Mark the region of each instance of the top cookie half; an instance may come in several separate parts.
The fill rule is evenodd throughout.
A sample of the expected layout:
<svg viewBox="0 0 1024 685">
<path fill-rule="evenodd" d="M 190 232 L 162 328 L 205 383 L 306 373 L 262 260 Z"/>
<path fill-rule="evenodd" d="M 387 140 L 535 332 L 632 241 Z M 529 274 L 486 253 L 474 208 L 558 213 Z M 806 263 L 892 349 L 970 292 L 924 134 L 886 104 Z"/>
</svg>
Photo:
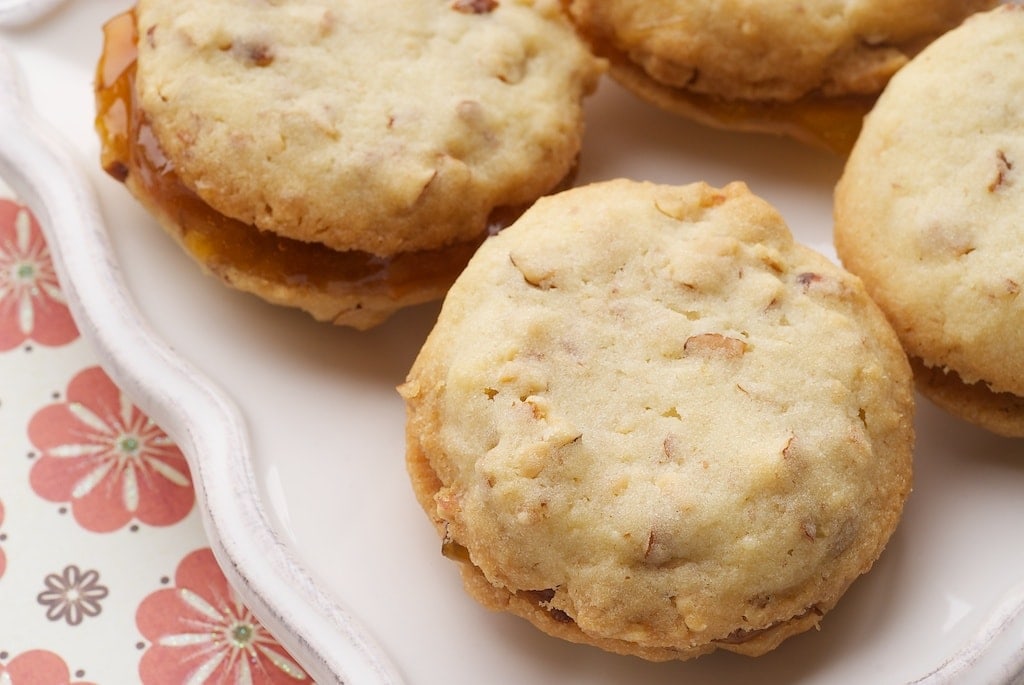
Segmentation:
<svg viewBox="0 0 1024 685">
<path fill-rule="evenodd" d="M 572 170 L 581 142 L 580 96 L 593 89 L 601 67 L 576 37 L 555 0 L 409 0 L 270 2 L 235 0 L 139 0 L 138 99 L 162 149 L 182 181 L 214 209 L 230 217 L 291 238 L 319 242 L 337 250 L 360 250 L 380 255 L 434 248 L 480 235 L 494 208 L 526 203 L 558 184 Z"/>
<path fill-rule="evenodd" d="M 975 16 L 931 45 L 893 79 L 868 119 L 836 190 L 836 247 L 845 265 L 859 275 L 892 321 L 908 353 L 928 367 L 955 372 L 965 384 L 983 383 L 985 388 L 1016 398 L 1014 434 L 1024 434 L 1024 265 L 1024 122 L 1024 7 L 1009 5 Z"/>
<path fill-rule="evenodd" d="M 998 0 L 726 0 L 722 1 L 669 0 L 571 0 L 571 15 L 599 52 L 612 60 L 612 74 L 630 89 L 661 106 L 708 123 L 729 127 L 787 133 L 846 152 L 862 115 L 890 77 L 927 43 L 962 21 L 968 14 L 994 6 Z"/>
</svg>

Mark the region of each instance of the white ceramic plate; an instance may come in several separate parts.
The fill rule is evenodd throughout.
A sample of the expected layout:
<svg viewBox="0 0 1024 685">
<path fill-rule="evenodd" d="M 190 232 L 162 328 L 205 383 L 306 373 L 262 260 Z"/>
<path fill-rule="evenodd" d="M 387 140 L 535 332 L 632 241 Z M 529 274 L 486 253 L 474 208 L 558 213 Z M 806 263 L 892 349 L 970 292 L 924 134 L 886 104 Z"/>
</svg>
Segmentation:
<svg viewBox="0 0 1024 685">
<path fill-rule="evenodd" d="M 65 287 L 81 326 L 112 376 L 178 441 L 189 457 L 211 543 L 228 577 L 260 617 L 320 683 L 531 684 L 805 683 L 1008 682 L 1019 679 L 1024 663 L 1024 554 L 1019 524 L 1024 518 L 1024 441 L 1002 440 L 943 415 L 922 400 L 919 406 L 915 488 L 901 526 L 873 571 L 856 583 L 818 630 L 795 638 L 758 660 L 720 653 L 685 663 L 652 664 L 550 639 L 518 618 L 488 613 L 463 594 L 455 565 L 441 557 L 435 533 L 413 499 L 403 465 L 403 406 L 395 392 L 436 314 L 436 305 L 409 310 L 368 334 L 332 328 L 226 289 L 202 274 L 120 187 L 97 168 L 98 144 L 92 130 L 92 71 L 101 45 L 101 23 L 130 4 L 127 0 L 83 0 L 54 10 L 52 1 L 6 0 L 0 15 L 0 104 L 0 173 L 33 204 L 47 232 Z M 684 123 L 633 100 L 607 80 L 590 103 L 580 182 L 620 176 L 676 183 L 705 180 L 716 185 L 739 179 L 780 208 L 799 240 L 831 253 L 831 190 L 842 168 L 840 159 L 771 137 L 723 133 Z"/>
</svg>

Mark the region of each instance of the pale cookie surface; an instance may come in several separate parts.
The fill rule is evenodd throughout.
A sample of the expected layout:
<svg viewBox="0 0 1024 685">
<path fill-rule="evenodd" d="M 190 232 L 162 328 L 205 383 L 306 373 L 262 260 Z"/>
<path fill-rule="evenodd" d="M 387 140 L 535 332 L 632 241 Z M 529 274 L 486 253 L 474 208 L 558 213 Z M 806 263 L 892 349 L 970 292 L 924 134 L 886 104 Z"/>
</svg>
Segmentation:
<svg viewBox="0 0 1024 685">
<path fill-rule="evenodd" d="M 866 0 L 862 1 L 736 0 L 713 2 L 686 0 L 571 0 L 570 10 L 582 33 L 593 43 L 595 51 L 611 59 L 611 75 L 631 92 L 667 111 L 717 128 L 782 134 L 845 156 L 857 137 L 861 120 L 891 75 L 925 44 L 975 11 L 993 6 L 999 0 Z"/>
<path fill-rule="evenodd" d="M 856 2 L 827 0 L 730 0 L 711 2 L 688 0 L 571 0 L 571 12 L 587 34 L 592 35 L 639 66 L 658 83 L 728 99 L 790 101 L 816 91 L 826 96 L 877 93 L 889 78 L 924 43 L 959 23 L 969 13 L 995 5 L 995 0 L 865 0 Z"/>
<path fill-rule="evenodd" d="M 868 119 L 836 190 L 835 246 L 845 266 L 862 277 L 869 290 L 889 316 L 907 352 L 927 366 L 949 373 L 947 378 L 921 373 L 922 390 L 947 408 L 1000 433 L 1024 435 L 1024 254 L 1020 249 L 1024 241 L 1024 123 L 1024 8 L 1009 5 L 974 17 L 933 44 L 894 78 Z"/>
<path fill-rule="evenodd" d="M 895 528 L 910 488 L 913 402 L 910 370 L 891 328 L 855 278 L 816 253 L 795 243 L 778 212 L 737 183 L 718 191 L 704 184 L 674 187 L 619 180 L 578 188 L 541 200 L 516 223 L 483 245 L 450 292 L 437 322 L 401 389 L 408 406 L 408 464 L 415 492 L 461 566 L 466 589 L 485 605 L 517 613 L 552 635 L 654 660 L 690 658 L 719 648 L 758 655 L 819 622 L 855 578 L 870 568 Z"/>
<path fill-rule="evenodd" d="M 595 86 L 601 67 L 576 37 L 555 0 L 397 0 L 254 2 L 243 0 L 140 0 L 137 10 L 139 32 L 138 97 L 160 145 L 183 182 L 217 211 L 261 229 L 343 250 L 357 249 L 380 255 L 434 248 L 481 234 L 494 208 L 527 203 L 557 185 L 573 168 L 581 139 L 581 97 Z"/>
</svg>

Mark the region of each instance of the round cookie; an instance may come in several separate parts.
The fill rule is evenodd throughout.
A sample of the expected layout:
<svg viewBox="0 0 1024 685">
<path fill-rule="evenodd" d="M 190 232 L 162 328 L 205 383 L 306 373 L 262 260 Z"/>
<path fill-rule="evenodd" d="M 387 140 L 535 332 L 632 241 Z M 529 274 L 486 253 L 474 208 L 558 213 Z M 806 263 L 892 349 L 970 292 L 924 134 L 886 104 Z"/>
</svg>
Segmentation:
<svg viewBox="0 0 1024 685">
<path fill-rule="evenodd" d="M 581 98 L 593 90 L 604 66 L 577 36 L 557 0 L 309 1 L 254 3 L 243 0 L 140 0 L 133 14 L 135 60 L 104 56 L 98 77 L 99 127 L 107 148 L 119 136 L 128 142 L 103 160 L 199 260 L 231 284 L 311 311 L 318 318 L 370 326 L 399 306 L 440 296 L 491 226 L 571 179 L 582 140 Z M 278 251 L 313 262 L 314 279 L 298 268 L 262 268 Z M 232 253 L 239 235 L 256 257 Z M 216 214 L 214 219 L 193 216 L 193 206 Z M 399 272 L 399 282 L 390 288 L 393 271 Z M 410 268 L 417 277 L 401 277 Z"/>
<path fill-rule="evenodd" d="M 730 0 L 723 2 L 684 0 L 570 0 L 571 15 L 599 53 L 611 58 L 613 76 L 633 92 L 666 109 L 720 127 L 783 133 L 845 154 L 854 141 L 861 119 L 892 74 L 929 41 L 960 22 L 967 14 L 996 5 L 998 0 L 869 0 L 853 3 L 792 0 Z"/>
<path fill-rule="evenodd" d="M 891 327 L 854 277 L 812 250 L 796 244 L 778 212 L 738 182 L 719 190 L 702 183 L 679 187 L 619 180 L 585 186 L 541 199 L 513 225 L 484 243 L 446 297 L 440 316 L 400 389 L 407 405 L 407 463 L 414 491 L 442 537 L 444 554 L 459 561 L 465 587 L 482 605 L 520 615 L 551 635 L 653 660 L 686 659 L 720 648 L 753 656 L 767 652 L 787 637 L 815 626 L 854 580 L 873 565 L 897 524 L 911 484 L 913 394 L 910 369 Z"/>
<path fill-rule="evenodd" d="M 973 17 L 932 44 L 894 78 L 868 118 L 835 192 L 835 243 L 842 263 L 863 279 L 867 288 L 889 317 L 915 367 L 920 392 L 948 411 L 1003 435 L 1024 436 L 1024 259 L 1020 246 L 1024 241 L 1024 193 L 1024 126 L 1019 115 L 1024 109 L 1024 9 L 1019 5 L 1007 5 Z"/>
</svg>

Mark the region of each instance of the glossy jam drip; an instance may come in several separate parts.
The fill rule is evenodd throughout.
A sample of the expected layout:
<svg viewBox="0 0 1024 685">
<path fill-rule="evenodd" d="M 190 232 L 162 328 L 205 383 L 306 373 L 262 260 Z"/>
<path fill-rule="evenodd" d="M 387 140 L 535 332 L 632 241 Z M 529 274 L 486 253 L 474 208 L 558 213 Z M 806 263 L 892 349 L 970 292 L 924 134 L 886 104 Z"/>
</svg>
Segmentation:
<svg viewBox="0 0 1024 685">
<path fill-rule="evenodd" d="M 101 165 L 112 177 L 128 183 L 141 200 L 172 224 L 185 248 L 216 274 L 233 269 L 276 284 L 331 293 L 384 293 L 396 298 L 413 291 L 446 288 L 460 272 L 489 231 L 483 231 L 477 240 L 432 250 L 403 253 L 387 258 L 360 251 L 337 251 L 316 243 L 307 243 L 265 232 L 215 211 L 180 181 L 135 99 L 137 35 L 134 11 L 128 11 L 110 20 L 104 27 L 104 48 L 96 72 L 96 128 L 101 141 Z M 515 219 L 520 212 L 502 208 L 492 213 L 489 232 L 495 232 Z"/>
</svg>

